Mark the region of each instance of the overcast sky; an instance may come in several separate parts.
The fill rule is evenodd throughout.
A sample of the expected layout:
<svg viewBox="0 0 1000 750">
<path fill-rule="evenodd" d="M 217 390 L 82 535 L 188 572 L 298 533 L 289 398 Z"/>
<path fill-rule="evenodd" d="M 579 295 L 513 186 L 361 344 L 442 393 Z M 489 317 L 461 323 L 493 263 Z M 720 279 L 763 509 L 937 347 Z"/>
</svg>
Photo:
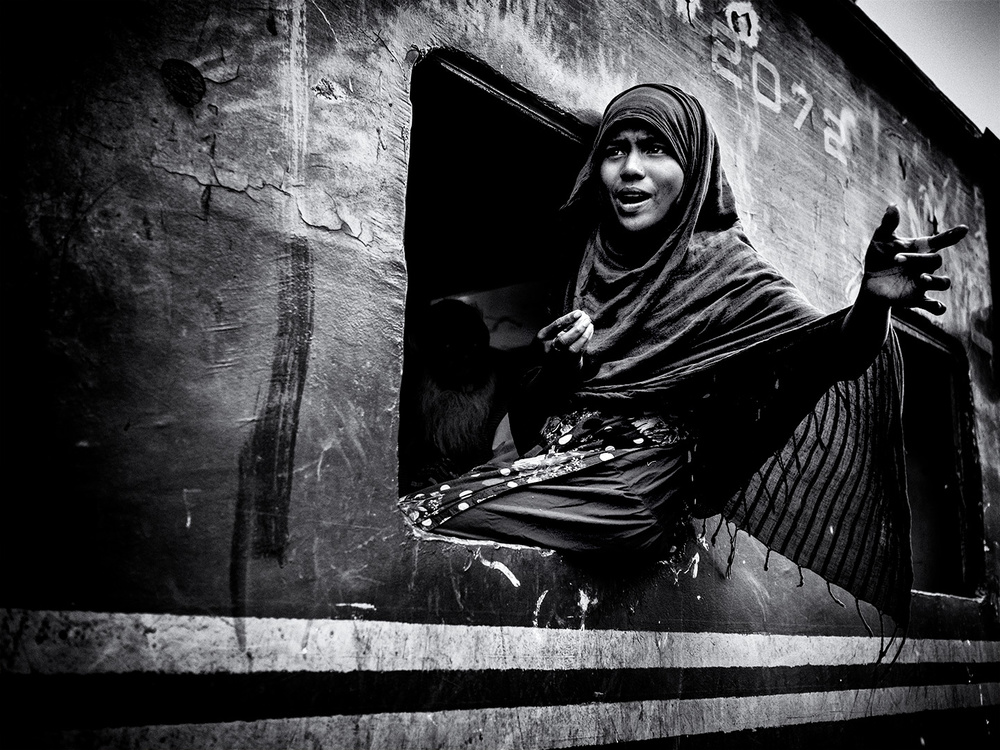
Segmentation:
<svg viewBox="0 0 1000 750">
<path fill-rule="evenodd" d="M 1000 138 L 1000 34 L 1000 0 L 857 0 L 857 4 L 981 130 L 988 128 Z"/>
</svg>

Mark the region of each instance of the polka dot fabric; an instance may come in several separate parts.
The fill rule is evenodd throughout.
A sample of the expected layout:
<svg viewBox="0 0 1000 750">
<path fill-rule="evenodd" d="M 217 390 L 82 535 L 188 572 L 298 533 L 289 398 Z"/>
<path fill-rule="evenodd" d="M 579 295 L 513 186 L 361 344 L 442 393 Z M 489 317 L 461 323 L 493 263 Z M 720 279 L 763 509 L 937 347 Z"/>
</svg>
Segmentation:
<svg viewBox="0 0 1000 750">
<path fill-rule="evenodd" d="M 476 468 L 461 476 L 407 495 L 399 499 L 399 507 L 414 526 L 427 531 L 433 531 L 470 507 L 530 485 L 583 471 L 594 465 L 608 463 L 636 451 L 653 447 L 671 445 L 691 437 L 679 422 L 669 422 L 657 416 L 637 418 L 609 417 L 596 410 L 582 410 L 548 419 L 542 430 L 540 444 L 513 463 L 491 463 Z"/>
</svg>

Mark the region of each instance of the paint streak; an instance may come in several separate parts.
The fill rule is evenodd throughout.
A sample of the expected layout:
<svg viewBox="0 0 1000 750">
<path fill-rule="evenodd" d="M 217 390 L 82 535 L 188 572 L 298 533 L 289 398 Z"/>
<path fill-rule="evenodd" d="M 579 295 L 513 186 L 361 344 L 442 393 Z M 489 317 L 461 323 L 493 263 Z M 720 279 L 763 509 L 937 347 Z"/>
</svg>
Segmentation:
<svg viewBox="0 0 1000 750">
<path fill-rule="evenodd" d="M 242 616 L 245 596 L 246 566 L 251 552 L 257 557 L 273 557 L 283 563 L 288 533 L 288 517 L 300 403 L 305 382 L 312 331 L 314 291 L 311 253 L 305 238 L 291 238 L 277 260 L 279 268 L 278 319 L 268 396 L 239 455 L 239 478 L 230 581 L 235 615 Z"/>
<path fill-rule="evenodd" d="M 252 492 L 255 521 L 253 544 L 255 554 L 282 559 L 287 538 L 287 521 L 295 443 L 302 392 L 304 388 L 313 322 L 313 297 L 312 262 L 307 242 L 299 237 L 288 242 L 288 252 L 279 257 L 281 278 L 279 292 L 279 316 L 268 399 L 241 456 L 241 488 Z"/>
<path fill-rule="evenodd" d="M 276 558 L 283 565 L 288 533 L 288 516 L 300 402 L 304 386 L 312 331 L 314 290 L 312 260 L 307 240 L 296 231 L 299 227 L 296 199 L 288 202 L 286 221 L 291 236 L 277 253 L 278 277 L 277 329 L 267 398 L 239 455 L 236 512 L 231 549 L 230 593 L 239 647 L 246 649 L 245 624 L 248 567 L 251 555 Z M 295 192 L 301 184 L 307 147 L 309 94 L 306 67 L 306 43 L 305 0 L 296 0 L 291 5 L 287 67 L 287 101 L 284 129 L 288 136 L 288 178 Z"/>
<path fill-rule="evenodd" d="M 489 561 L 484 559 L 480 559 L 480 562 L 487 567 L 501 572 L 512 584 L 515 588 L 521 586 L 520 582 L 517 578 L 507 566 L 500 562 L 494 561 Z"/>
<path fill-rule="evenodd" d="M 549 591 L 548 589 L 545 589 L 537 599 L 533 617 L 532 623 L 534 627 L 538 627 L 539 616 L 542 605 Z"/>
</svg>

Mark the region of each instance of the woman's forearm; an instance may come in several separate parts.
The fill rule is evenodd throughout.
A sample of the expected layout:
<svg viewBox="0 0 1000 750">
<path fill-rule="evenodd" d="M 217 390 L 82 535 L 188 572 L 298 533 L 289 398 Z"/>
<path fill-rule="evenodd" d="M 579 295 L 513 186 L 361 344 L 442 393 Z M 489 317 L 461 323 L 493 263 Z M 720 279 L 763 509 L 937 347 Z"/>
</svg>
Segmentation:
<svg viewBox="0 0 1000 750">
<path fill-rule="evenodd" d="M 843 375 L 837 379 L 847 379 L 856 377 L 865 371 L 878 355 L 887 338 L 891 319 L 891 307 L 887 301 L 868 293 L 862 288 L 855 302 L 844 319 L 841 330 L 842 345 L 840 354 L 843 358 L 839 368 Z"/>
</svg>

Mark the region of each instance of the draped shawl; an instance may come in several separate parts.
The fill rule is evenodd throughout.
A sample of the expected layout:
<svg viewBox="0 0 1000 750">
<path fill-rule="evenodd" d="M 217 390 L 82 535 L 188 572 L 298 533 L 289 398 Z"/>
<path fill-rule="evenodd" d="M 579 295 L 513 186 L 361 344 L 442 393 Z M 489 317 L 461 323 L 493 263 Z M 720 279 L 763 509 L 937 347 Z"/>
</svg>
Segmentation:
<svg viewBox="0 0 1000 750">
<path fill-rule="evenodd" d="M 685 174 L 681 192 L 666 220 L 670 231 L 638 254 L 599 221 L 588 237 L 576 274 L 567 285 L 566 308 L 586 310 L 596 327 L 587 349 L 583 379 L 574 400 L 606 410 L 683 412 L 700 434 L 695 466 L 699 502 L 705 513 L 718 512 L 764 544 L 906 625 L 912 578 L 900 417 L 901 370 L 893 336 L 874 363 L 861 375 L 839 372 L 844 343 L 840 330 L 845 311 L 825 316 L 753 248 L 743 231 L 719 155 L 718 142 L 700 102 L 677 87 L 647 83 L 622 93 L 608 105 L 591 151 L 564 210 L 571 217 L 601 216 L 607 205 L 598 169 L 608 137 L 625 123 L 641 123 L 663 134 Z"/>
</svg>

